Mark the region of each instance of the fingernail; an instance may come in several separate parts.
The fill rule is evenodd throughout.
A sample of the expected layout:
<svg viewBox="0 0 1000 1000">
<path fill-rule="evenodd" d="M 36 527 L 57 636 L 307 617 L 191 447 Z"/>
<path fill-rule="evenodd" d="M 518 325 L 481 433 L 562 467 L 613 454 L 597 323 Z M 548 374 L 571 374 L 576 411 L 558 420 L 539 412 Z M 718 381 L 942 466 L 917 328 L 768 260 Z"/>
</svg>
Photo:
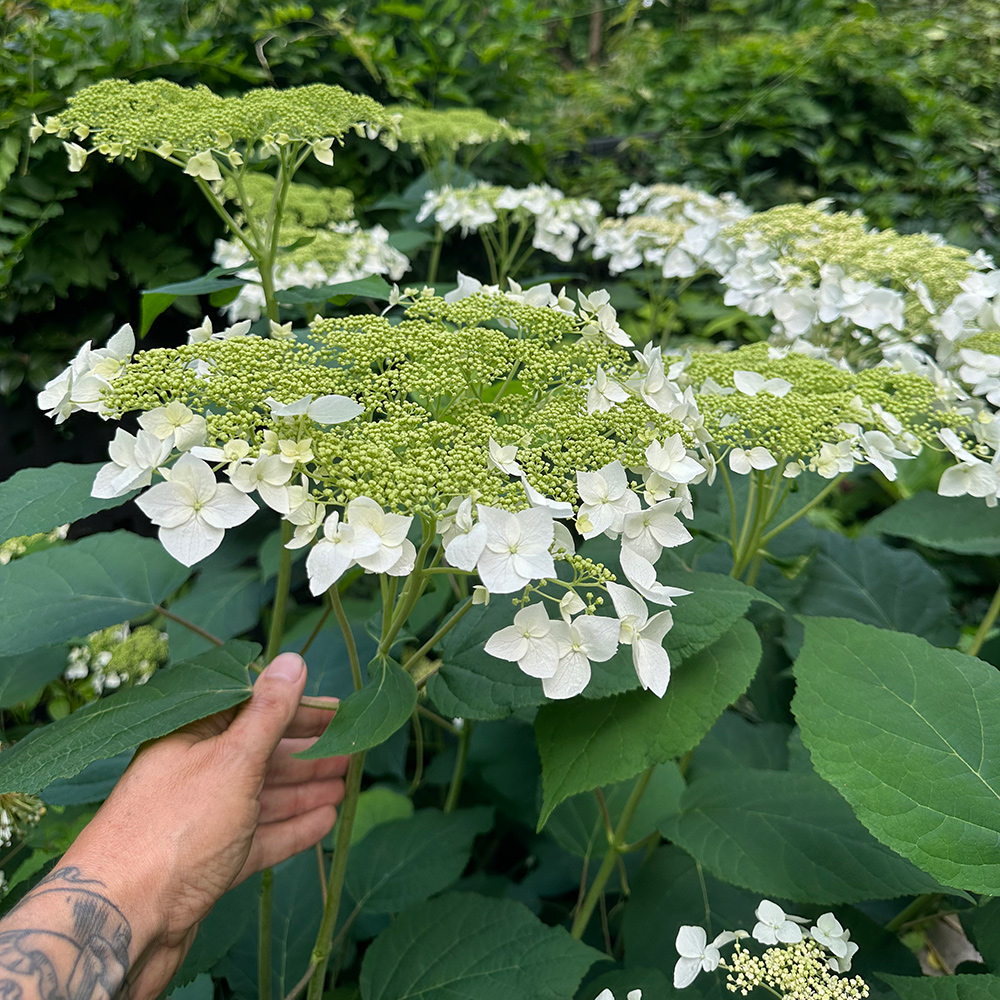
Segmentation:
<svg viewBox="0 0 1000 1000">
<path fill-rule="evenodd" d="M 295 653 L 283 653 L 275 658 L 268 666 L 265 672 L 271 678 L 292 682 L 297 682 L 305 670 L 305 663 L 301 656 Z"/>
</svg>

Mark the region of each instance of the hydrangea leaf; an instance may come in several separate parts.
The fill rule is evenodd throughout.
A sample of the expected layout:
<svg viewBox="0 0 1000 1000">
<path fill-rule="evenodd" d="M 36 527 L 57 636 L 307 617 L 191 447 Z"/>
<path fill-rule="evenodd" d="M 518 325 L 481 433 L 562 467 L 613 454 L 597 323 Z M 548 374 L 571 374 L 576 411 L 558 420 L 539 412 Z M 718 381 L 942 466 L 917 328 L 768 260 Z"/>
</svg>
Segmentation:
<svg viewBox="0 0 1000 1000">
<path fill-rule="evenodd" d="M 926 546 L 961 554 L 1000 555 L 1000 528 L 997 511 L 986 506 L 981 499 L 966 496 L 948 497 L 925 491 L 892 506 L 868 522 L 865 531 L 907 538 Z"/>
<path fill-rule="evenodd" d="M 861 821 L 879 840 L 945 884 L 992 895 L 1000 894 L 1000 861 L 996 849 L 998 835 L 997 806 L 1000 788 L 1000 678 L 992 665 L 952 650 L 937 649 L 918 637 L 882 630 L 848 619 L 804 618 L 805 642 L 794 667 L 797 685 L 793 708 L 817 771 L 845 797 Z"/>
<path fill-rule="evenodd" d="M 681 813 L 663 820 L 659 827 L 663 835 L 680 846 L 720 879 L 766 896 L 826 904 L 890 898 L 941 891 L 936 881 L 879 843 L 856 818 L 847 802 L 816 774 L 744 769 L 706 775 L 688 786 L 681 799 Z"/>
<path fill-rule="evenodd" d="M 345 878 L 345 889 L 356 905 L 371 913 L 393 913 L 441 891 L 458 879 L 468 863 L 475 837 L 489 831 L 493 825 L 493 809 L 488 807 L 477 807 L 448 813 L 433 809 L 420 810 L 411 816 L 379 824 L 351 851 Z"/>
<path fill-rule="evenodd" d="M 63 643 L 33 650 L 13 656 L 0 658 L 0 708 L 9 708 L 30 698 L 41 690 L 43 686 L 61 675 L 67 666 L 67 648 Z"/>
<path fill-rule="evenodd" d="M 429 694 L 440 712 L 447 716 L 478 720 L 493 720 L 505 718 L 515 710 L 540 705 L 546 700 L 542 691 L 541 682 L 522 673 L 515 664 L 490 656 L 483 651 L 484 644 L 496 631 L 511 624 L 516 610 L 509 601 L 499 596 L 487 606 L 473 607 L 446 637 L 442 647 L 443 666 L 428 684 Z"/>
<path fill-rule="evenodd" d="M 819 551 L 806 571 L 804 584 L 794 603 L 795 610 L 807 615 L 846 617 L 880 627 L 919 635 L 936 645 L 953 645 L 957 640 L 957 628 L 949 603 L 946 583 L 942 576 L 915 552 L 891 548 L 874 538 L 849 539 L 829 531 L 822 538 Z"/>
<path fill-rule="evenodd" d="M 304 287 L 300 286 L 281 290 L 276 293 L 276 300 L 280 303 L 288 305 L 314 304 L 329 301 L 337 305 L 343 305 L 356 297 L 387 302 L 390 297 L 391 287 L 381 276 L 375 275 L 366 278 L 315 287 Z"/>
<path fill-rule="evenodd" d="M 0 484 L 0 542 L 15 537 L 47 532 L 61 525 L 75 521 L 99 511 L 120 506 L 134 496 L 136 491 L 111 499 L 99 499 L 90 496 L 94 478 L 102 463 L 85 464 L 57 463 L 45 468 L 30 468 L 22 470 Z"/>
<path fill-rule="evenodd" d="M 992 1000 L 996 997 L 1000 982 L 996 977 L 983 975 L 968 974 L 962 975 L 935 977 L 906 977 L 886 975 L 881 977 L 893 988 L 901 1000 Z"/>
<path fill-rule="evenodd" d="M 573 995 L 586 970 L 603 954 L 571 938 L 563 928 L 547 926 L 519 902 L 457 892 L 413 907 L 398 915 L 367 951 L 362 967 L 360 984 L 363 1000 L 506 1000 L 520 996 L 541 1000 L 562 1000 Z"/>
<path fill-rule="evenodd" d="M 200 277 L 143 290 L 141 301 L 141 317 L 140 338 L 145 337 L 154 321 L 180 296 L 212 295 L 229 290 L 236 291 L 247 284 L 246 280 L 235 276 L 236 268 L 216 267 Z"/>
<path fill-rule="evenodd" d="M 370 831 L 383 824 L 395 820 L 403 819 L 412 815 L 414 810 L 412 799 L 383 785 L 377 785 L 363 791 L 359 794 L 356 813 L 351 835 L 351 846 L 360 843 Z"/>
<path fill-rule="evenodd" d="M 112 757 L 143 742 L 166 734 L 186 724 L 231 707 L 249 698 L 252 688 L 246 667 L 261 651 L 256 643 L 233 641 L 192 659 L 155 672 L 147 684 L 122 690 L 91 703 L 71 715 L 30 733 L 0 755 L 0 790 L 36 793 L 56 779 L 72 777 L 93 761 Z"/>
<path fill-rule="evenodd" d="M 407 722 L 416 705 L 417 691 L 411 676 L 396 662 L 386 657 L 374 659 L 369 667 L 370 682 L 341 701 L 336 713 L 325 731 L 310 748 L 295 756 L 307 759 L 312 759 L 353 753 L 368 749 L 382 743 Z"/>
<path fill-rule="evenodd" d="M 662 700 L 641 690 L 598 701 L 565 702 L 543 706 L 536 719 L 536 737 L 543 771 L 543 803 L 539 825 L 543 826 L 553 808 L 567 797 L 632 777 L 653 765 L 675 758 L 697 745 L 723 710 L 745 691 L 760 661 L 761 645 L 753 625 L 741 618 L 716 642 L 678 667 Z"/>
<path fill-rule="evenodd" d="M 120 531 L 92 536 L 68 545 L 61 545 L 38 552 L 0 568 L 0 647 L 7 656 L 69 639 L 143 615 L 174 592 L 187 578 L 189 571 L 170 556 L 156 540 Z"/>
</svg>

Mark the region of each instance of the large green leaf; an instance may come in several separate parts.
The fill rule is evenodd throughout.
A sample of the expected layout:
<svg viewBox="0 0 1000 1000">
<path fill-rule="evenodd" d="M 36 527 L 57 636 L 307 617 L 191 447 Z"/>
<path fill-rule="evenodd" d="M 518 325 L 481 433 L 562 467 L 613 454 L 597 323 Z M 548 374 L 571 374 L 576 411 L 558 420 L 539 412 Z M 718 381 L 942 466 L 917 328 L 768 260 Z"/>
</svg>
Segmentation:
<svg viewBox="0 0 1000 1000">
<path fill-rule="evenodd" d="M 414 710 L 417 694 L 413 680 L 398 663 L 384 656 L 373 661 L 369 669 L 370 679 L 368 684 L 341 701 L 336 713 L 325 731 L 310 748 L 295 756 L 310 759 L 354 753 L 381 744 L 405 724 Z"/>
<path fill-rule="evenodd" d="M 242 568 L 217 571 L 203 571 L 182 598 L 170 604 L 170 611 L 221 639 L 226 640 L 248 631 L 256 625 L 264 599 L 259 571 Z M 168 621 L 166 626 L 171 657 L 176 660 L 188 658 L 209 648 L 211 642 L 176 621 Z"/>
<path fill-rule="evenodd" d="M 380 301 L 389 301 L 391 288 L 384 278 L 376 275 L 326 286 L 311 287 L 299 286 L 278 291 L 275 297 L 279 303 L 291 305 L 314 304 L 329 301 L 337 305 L 344 305 L 354 297 L 358 297 Z"/>
<path fill-rule="evenodd" d="M 171 557 L 156 540 L 121 531 L 91 536 L 73 544 L 54 547 L 17 560 L 0 569 L 0 651 L 8 656 L 75 637 L 146 614 L 178 588 L 190 572 Z"/>
<path fill-rule="evenodd" d="M 843 794 L 863 823 L 878 839 L 945 884 L 992 895 L 1000 894 L 1000 808 L 1000 677 L 994 667 L 955 651 L 937 649 L 915 636 L 885 631 L 847 619 L 804 619 L 805 643 L 795 665 L 797 688 L 793 709 L 817 771 Z"/>
<path fill-rule="evenodd" d="M 56 779 L 72 777 L 94 760 L 112 757 L 141 743 L 166 734 L 186 724 L 238 704 L 251 695 L 247 666 L 260 651 L 258 644 L 233 641 L 190 660 L 156 672 L 146 684 L 121 691 L 90 704 L 63 719 L 33 731 L 0 755 L 0 790 L 35 793 Z"/>
<path fill-rule="evenodd" d="M 570 937 L 563 928 L 546 926 L 525 907 L 513 901 L 468 894 L 451 894 L 416 906 L 400 914 L 369 948 L 362 965 L 360 985 L 363 1000 L 509 1000 L 515 996 L 536 1000 L 563 1000 L 572 995 L 586 970 L 603 955 Z"/>
<path fill-rule="evenodd" d="M 445 889 L 460 877 L 468 862 L 475 837 L 490 830 L 493 824 L 493 810 L 485 806 L 448 813 L 430 809 L 418 811 L 408 818 L 394 820 L 375 826 L 350 853 L 344 888 L 358 907 L 372 913 L 393 913 Z"/>
<path fill-rule="evenodd" d="M 892 986 L 901 1000 L 994 1000 L 1000 993 L 1000 978 L 992 976 L 967 974 L 966 975 L 931 977 L 907 977 L 884 975 L 883 979 Z"/>
<path fill-rule="evenodd" d="M 213 297 L 228 290 L 237 290 L 247 284 L 246 280 L 234 276 L 235 272 L 242 269 L 217 267 L 202 276 L 182 282 L 177 282 L 142 291 L 140 338 L 145 337 L 153 322 L 180 296 L 195 295 L 208 295 Z M 213 304 L 223 304 L 217 301 Z"/>
<path fill-rule="evenodd" d="M 796 901 L 828 904 L 897 897 L 938 891 L 941 887 L 930 877 L 876 841 L 854 815 L 846 801 L 816 774 L 744 769 L 706 776 L 688 786 L 681 798 L 681 812 L 660 822 L 660 831 L 671 841 L 678 844 L 720 879 L 770 897 L 778 896 Z"/>
<path fill-rule="evenodd" d="M 130 492 L 120 497 L 109 499 L 93 498 L 90 494 L 97 471 L 101 468 L 101 463 L 85 464 L 58 463 L 48 467 L 24 469 L 0 484 L 0 542 L 15 537 L 50 531 L 58 526 L 75 521 L 99 511 L 119 506 L 129 500 L 137 491 Z"/>
<path fill-rule="evenodd" d="M 1000 510 L 987 507 L 983 500 L 971 497 L 944 497 L 931 492 L 920 492 L 911 498 L 897 503 L 868 522 L 866 530 L 910 539 L 926 546 L 961 554 L 1000 555 Z"/>
<path fill-rule="evenodd" d="M 536 737 L 543 770 L 543 804 L 539 826 L 543 825 L 554 807 L 566 797 L 629 778 L 654 765 L 681 755 L 696 746 L 725 708 L 745 691 L 758 665 L 762 647 L 752 624 L 741 618 L 716 642 L 678 667 L 662 700 L 647 691 L 636 691 L 600 701 L 576 701 L 550 704 L 540 709 L 536 721 Z"/>
<path fill-rule="evenodd" d="M 894 549 L 873 538 L 849 539 L 834 533 L 825 533 L 820 544 L 820 550 L 807 569 L 804 585 L 795 602 L 795 610 L 811 616 L 832 616 L 850 618 L 876 626 L 920 635 L 936 645 L 952 645 L 959 634 L 950 607 L 946 583 L 942 576 L 915 552 L 903 549 Z"/>
<path fill-rule="evenodd" d="M 442 650 L 443 665 L 428 685 L 429 694 L 438 709 L 446 716 L 478 720 L 493 720 L 505 718 L 518 709 L 537 706 L 546 700 L 539 680 L 529 677 L 519 670 L 516 664 L 494 658 L 483 651 L 484 644 L 495 632 L 511 623 L 517 609 L 507 600 L 499 597 L 487 606 L 473 607 L 444 639 Z"/>
<path fill-rule="evenodd" d="M 43 686 L 61 675 L 67 666 L 67 647 L 61 644 L 44 647 L 9 657 L 0 658 L 0 708 L 8 708 L 30 698 L 41 690 Z"/>
<path fill-rule="evenodd" d="M 363 791 L 359 794 L 354 822 L 352 828 L 350 842 L 352 847 L 360 842 L 374 829 L 382 824 L 412 816 L 414 808 L 412 799 L 385 786 L 377 785 Z"/>
</svg>

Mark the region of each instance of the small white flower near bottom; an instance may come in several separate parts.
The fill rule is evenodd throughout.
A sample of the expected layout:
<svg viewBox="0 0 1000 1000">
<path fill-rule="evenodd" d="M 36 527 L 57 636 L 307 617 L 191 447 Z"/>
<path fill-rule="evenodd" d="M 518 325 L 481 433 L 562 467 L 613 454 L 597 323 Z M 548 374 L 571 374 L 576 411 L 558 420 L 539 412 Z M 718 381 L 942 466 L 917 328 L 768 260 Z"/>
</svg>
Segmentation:
<svg viewBox="0 0 1000 1000">
<path fill-rule="evenodd" d="M 693 982 L 699 973 L 713 971 L 719 966 L 721 959 L 719 948 L 736 939 L 732 932 L 722 932 L 709 944 L 706 931 L 699 926 L 683 925 L 679 930 L 675 944 L 679 957 L 674 969 L 673 984 L 676 989 L 686 988 Z"/>
<path fill-rule="evenodd" d="M 773 945 L 780 943 L 795 943 L 802 940 L 803 934 L 799 924 L 808 923 L 806 919 L 785 913 L 779 905 L 765 899 L 758 906 L 755 912 L 758 921 L 751 932 L 754 939 L 764 944 Z"/>
</svg>

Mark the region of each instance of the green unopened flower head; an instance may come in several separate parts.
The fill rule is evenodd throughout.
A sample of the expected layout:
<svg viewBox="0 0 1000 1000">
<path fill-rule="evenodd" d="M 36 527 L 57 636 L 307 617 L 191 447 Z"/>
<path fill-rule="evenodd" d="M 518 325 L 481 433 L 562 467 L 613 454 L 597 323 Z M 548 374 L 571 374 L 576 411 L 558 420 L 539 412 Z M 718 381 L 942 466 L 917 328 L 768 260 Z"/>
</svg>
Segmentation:
<svg viewBox="0 0 1000 1000">
<path fill-rule="evenodd" d="M 504 120 L 494 118 L 482 110 L 471 108 L 437 110 L 405 105 L 393 105 L 385 109 L 391 114 L 398 115 L 400 140 L 413 147 L 419 152 L 429 149 L 440 148 L 456 150 L 462 146 L 473 146 L 498 141 L 504 141 L 514 143 L 527 141 L 530 135 L 527 131 L 514 128 Z"/>
<path fill-rule="evenodd" d="M 282 90 L 263 88 L 251 90 L 238 97 L 222 98 L 203 86 L 183 87 L 162 79 L 135 83 L 119 79 L 108 79 L 78 92 L 70 99 L 64 112 L 47 120 L 43 129 L 64 138 L 75 136 L 103 155 L 134 157 L 143 150 L 186 161 L 202 155 L 205 180 L 211 180 L 211 154 L 234 152 L 245 158 L 253 154 L 272 155 L 285 146 L 297 144 L 324 144 L 325 154 L 351 130 L 373 138 L 385 129 L 387 136 L 394 137 L 394 119 L 378 102 L 333 85 L 319 84 Z"/>
<path fill-rule="evenodd" d="M 869 996 L 869 988 L 861 977 L 841 977 L 830 971 L 826 954 L 817 942 L 807 938 L 793 944 L 769 948 L 759 957 L 742 947 L 738 939 L 735 944 L 733 953 L 727 963 L 726 988 L 730 992 L 746 996 L 762 985 L 787 1000 L 863 1000 Z"/>
<path fill-rule="evenodd" d="M 282 216 L 281 243 L 288 244 L 286 226 L 316 229 L 351 221 L 354 217 L 354 195 L 349 189 L 341 187 L 321 187 L 305 183 L 293 182 L 287 185 Z M 269 173 L 247 171 L 241 178 L 241 192 L 233 178 L 227 181 L 223 192 L 227 198 L 238 203 L 243 211 L 251 213 L 259 220 L 266 219 L 271 208 L 276 186 L 275 178 Z"/>
</svg>

